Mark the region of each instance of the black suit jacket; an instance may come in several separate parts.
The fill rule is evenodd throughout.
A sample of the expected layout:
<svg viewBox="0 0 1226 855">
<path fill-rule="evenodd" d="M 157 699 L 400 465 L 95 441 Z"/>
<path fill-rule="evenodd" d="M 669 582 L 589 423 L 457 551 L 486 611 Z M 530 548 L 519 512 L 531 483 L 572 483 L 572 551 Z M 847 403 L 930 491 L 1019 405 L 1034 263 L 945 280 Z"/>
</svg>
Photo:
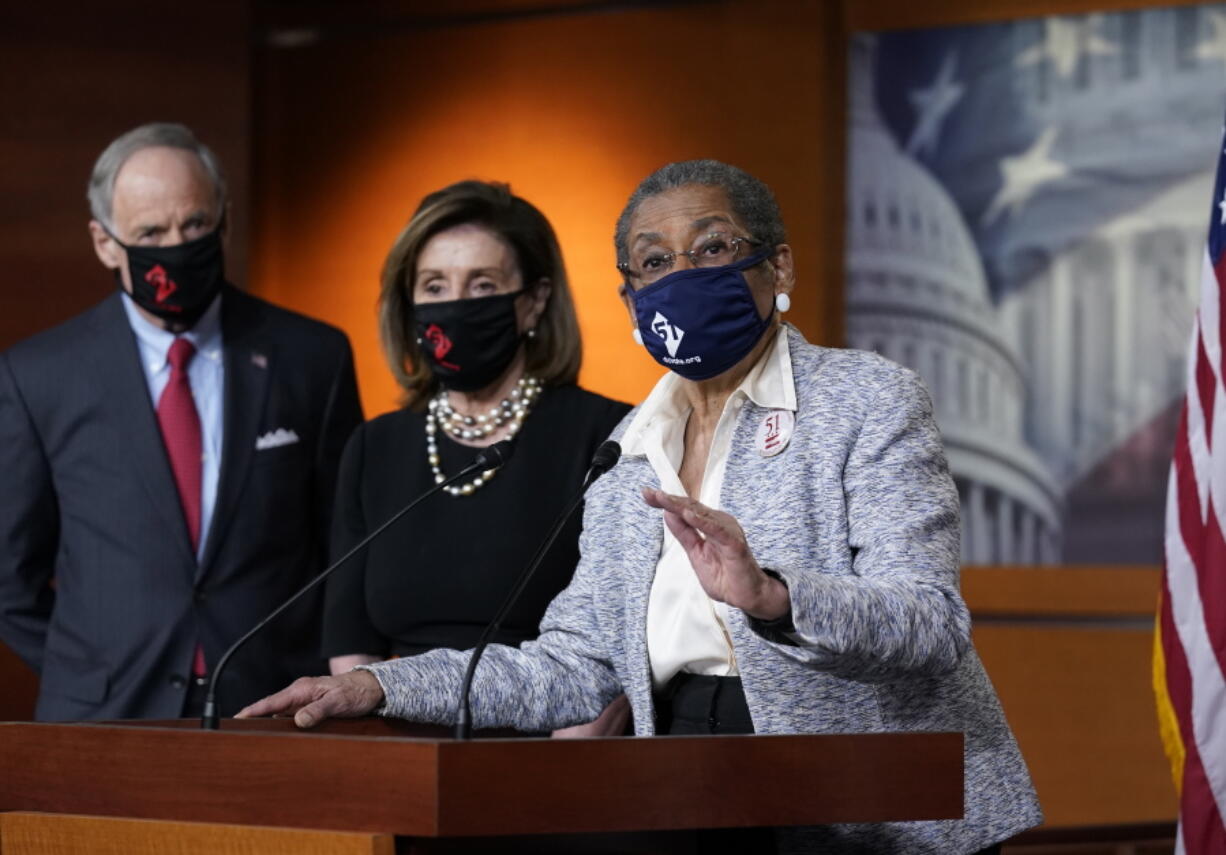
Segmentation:
<svg viewBox="0 0 1226 855">
<path fill-rule="evenodd" d="M 225 648 L 322 567 L 337 465 L 345 440 L 361 419 L 350 345 L 341 331 L 228 288 L 222 298 L 225 384 L 223 453 L 214 515 L 201 561 L 195 560 L 135 340 L 117 292 L 87 312 L 0 353 L 0 637 L 42 676 L 36 714 L 43 721 L 181 716 L 196 642 L 212 666 Z M 327 672 L 319 653 L 319 597 L 307 597 L 236 655 L 222 678 L 218 698 L 224 715 L 304 674 Z M 281 428 L 296 434 L 298 441 L 257 450 L 257 439 Z"/>
</svg>

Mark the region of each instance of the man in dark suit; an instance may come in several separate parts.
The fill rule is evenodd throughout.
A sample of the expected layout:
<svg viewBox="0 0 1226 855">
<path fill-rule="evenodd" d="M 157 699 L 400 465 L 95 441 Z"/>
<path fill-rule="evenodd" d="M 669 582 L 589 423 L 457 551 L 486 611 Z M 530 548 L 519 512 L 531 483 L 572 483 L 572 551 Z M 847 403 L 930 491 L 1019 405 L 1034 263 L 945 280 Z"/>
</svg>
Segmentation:
<svg viewBox="0 0 1226 855">
<path fill-rule="evenodd" d="M 121 287 L 97 306 L 0 354 L 0 635 L 41 677 L 36 716 L 44 720 L 166 718 L 198 714 L 208 673 L 227 646 L 321 568 L 337 464 L 345 441 L 361 418 L 351 351 L 343 332 L 241 293 L 223 281 L 222 243 L 226 206 L 225 179 L 213 154 L 182 125 L 156 124 L 139 127 L 115 140 L 100 156 L 90 182 L 91 234 L 96 254 Z M 328 671 L 318 652 L 319 602 L 309 596 L 253 640 L 226 669 L 217 694 L 223 715 L 303 674 Z"/>
</svg>

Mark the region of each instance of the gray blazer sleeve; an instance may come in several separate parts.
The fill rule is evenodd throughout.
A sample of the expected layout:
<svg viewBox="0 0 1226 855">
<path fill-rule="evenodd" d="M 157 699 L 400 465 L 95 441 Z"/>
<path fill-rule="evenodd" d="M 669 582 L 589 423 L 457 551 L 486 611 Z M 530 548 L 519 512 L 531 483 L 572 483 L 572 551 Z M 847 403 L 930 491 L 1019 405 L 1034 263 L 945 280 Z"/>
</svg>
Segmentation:
<svg viewBox="0 0 1226 855">
<path fill-rule="evenodd" d="M 948 471 L 928 394 L 914 373 L 897 368 L 867 397 L 863 419 L 845 454 L 843 489 L 852 572 L 841 575 L 824 573 L 808 567 L 772 567 L 788 585 L 795 631 L 786 636 L 759 630 L 784 655 L 817 669 L 862 682 L 886 681 L 905 676 L 931 676 L 954 670 L 969 646 L 970 617 L 958 590 L 960 539 L 958 496 Z"/>
</svg>

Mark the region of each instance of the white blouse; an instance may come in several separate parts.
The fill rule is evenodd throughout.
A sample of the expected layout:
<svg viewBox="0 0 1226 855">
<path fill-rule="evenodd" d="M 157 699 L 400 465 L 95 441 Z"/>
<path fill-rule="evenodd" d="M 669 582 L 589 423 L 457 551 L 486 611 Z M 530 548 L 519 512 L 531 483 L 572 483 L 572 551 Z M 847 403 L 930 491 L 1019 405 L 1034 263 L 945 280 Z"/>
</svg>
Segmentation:
<svg viewBox="0 0 1226 855">
<path fill-rule="evenodd" d="M 664 525 L 663 542 L 649 599 L 647 627 L 648 650 L 654 687 L 661 690 L 677 672 L 723 676 L 739 674 L 728 630 L 728 605 L 711 600 L 702 589 L 683 547 Z M 697 501 L 719 510 L 722 485 L 736 421 L 747 397 L 760 407 L 796 412 L 796 398 L 787 334 L 776 333 L 774 342 L 728 398 L 714 433 Z M 671 372 L 660 379 L 627 428 L 622 440 L 623 454 L 646 456 L 666 493 L 686 495 L 678 474 L 684 455 L 684 433 L 692 409 L 685 398 L 683 379 Z"/>
</svg>

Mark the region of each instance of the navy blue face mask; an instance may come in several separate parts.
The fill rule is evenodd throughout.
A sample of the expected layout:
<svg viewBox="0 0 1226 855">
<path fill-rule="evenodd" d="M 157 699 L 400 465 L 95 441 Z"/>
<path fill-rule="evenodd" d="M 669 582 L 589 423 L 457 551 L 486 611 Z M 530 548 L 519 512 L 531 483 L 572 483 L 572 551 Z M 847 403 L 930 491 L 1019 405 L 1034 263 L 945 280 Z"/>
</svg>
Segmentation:
<svg viewBox="0 0 1226 855">
<path fill-rule="evenodd" d="M 771 313 L 761 318 L 744 272 L 773 255 L 773 249 L 767 249 L 734 263 L 717 267 L 685 269 L 671 273 L 638 291 L 630 291 L 638 326 L 644 345 L 655 360 L 665 367 L 690 380 L 704 380 L 718 375 L 733 367 L 753 349 L 770 325 Z"/>
</svg>

